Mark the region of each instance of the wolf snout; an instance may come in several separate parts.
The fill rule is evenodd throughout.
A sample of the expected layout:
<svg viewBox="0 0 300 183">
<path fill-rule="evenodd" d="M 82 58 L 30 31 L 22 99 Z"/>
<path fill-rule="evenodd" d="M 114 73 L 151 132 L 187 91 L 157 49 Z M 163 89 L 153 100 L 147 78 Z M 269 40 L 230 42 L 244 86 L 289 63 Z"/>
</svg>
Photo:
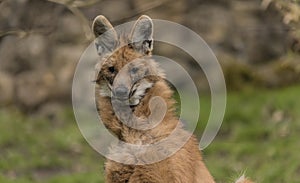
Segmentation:
<svg viewBox="0 0 300 183">
<path fill-rule="evenodd" d="M 113 92 L 114 97 L 118 98 L 119 99 L 124 100 L 128 99 L 129 94 L 129 90 L 126 86 L 122 85 L 117 87 L 116 87 Z"/>
</svg>

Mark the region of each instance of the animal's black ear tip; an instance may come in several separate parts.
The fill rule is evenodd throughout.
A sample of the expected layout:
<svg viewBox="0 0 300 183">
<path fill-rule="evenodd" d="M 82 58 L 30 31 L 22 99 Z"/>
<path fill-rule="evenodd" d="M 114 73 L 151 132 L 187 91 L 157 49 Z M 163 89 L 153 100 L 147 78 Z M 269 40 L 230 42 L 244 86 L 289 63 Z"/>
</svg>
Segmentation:
<svg viewBox="0 0 300 183">
<path fill-rule="evenodd" d="M 92 29 L 94 33 L 95 36 L 97 37 L 102 34 L 108 30 L 113 29 L 113 26 L 112 25 L 106 17 L 102 15 L 98 15 L 94 20 L 92 24 Z"/>
</svg>

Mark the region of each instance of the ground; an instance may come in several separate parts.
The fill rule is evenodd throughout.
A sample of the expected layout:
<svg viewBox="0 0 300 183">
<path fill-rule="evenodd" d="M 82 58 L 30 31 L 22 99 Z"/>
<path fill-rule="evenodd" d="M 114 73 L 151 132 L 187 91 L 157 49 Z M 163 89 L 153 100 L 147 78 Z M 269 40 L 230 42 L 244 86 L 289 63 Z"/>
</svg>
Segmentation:
<svg viewBox="0 0 300 183">
<path fill-rule="evenodd" d="M 229 92 L 228 96 L 226 114 L 221 129 L 213 142 L 203 153 L 206 164 L 217 182 L 232 182 L 235 178 L 244 173 L 258 182 L 271 182 L 275 183 L 286 182 L 295 182 L 300 180 L 300 159 L 298 149 L 300 145 L 299 137 L 300 125 L 300 104 L 299 99 L 300 85 L 286 88 L 273 90 L 246 89 L 241 92 Z M 103 182 L 103 158 L 89 146 L 80 133 L 70 107 L 63 110 L 53 119 L 46 119 L 36 116 L 28 116 L 12 108 L 0 110 L 0 182 L 28 183 L 35 182 L 58 183 L 62 182 L 67 183 L 82 182 L 99 183 Z M 209 109 L 209 98 L 201 97 L 201 120 L 206 120 Z M 200 124 L 197 129 L 196 134 L 202 133 Z"/>
</svg>

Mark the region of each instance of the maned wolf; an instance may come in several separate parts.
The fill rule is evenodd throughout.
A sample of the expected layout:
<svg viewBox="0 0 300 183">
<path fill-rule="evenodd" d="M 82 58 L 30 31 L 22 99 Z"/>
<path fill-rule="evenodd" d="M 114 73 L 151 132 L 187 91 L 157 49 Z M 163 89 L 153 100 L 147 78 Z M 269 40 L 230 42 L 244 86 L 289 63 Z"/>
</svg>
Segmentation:
<svg viewBox="0 0 300 183">
<path fill-rule="evenodd" d="M 105 174 L 106 182 L 113 183 L 123 182 L 136 183 L 168 183 L 172 182 L 181 183 L 213 183 L 214 180 L 203 162 L 196 138 L 183 129 L 178 118 L 175 114 L 174 106 L 175 101 L 172 97 L 173 93 L 169 86 L 166 82 L 162 71 L 155 62 L 151 59 L 153 27 L 152 21 L 149 17 L 144 15 L 139 18 L 127 34 L 121 34 L 116 32 L 110 23 L 104 16 L 101 15 L 95 18 L 92 28 L 96 37 L 95 44 L 101 60 L 100 64 L 95 68 L 101 68 L 97 71 L 96 84 L 96 101 L 98 110 L 101 118 L 105 126 L 121 141 L 132 144 L 139 145 L 153 144 L 162 140 L 169 136 L 176 127 L 177 132 L 175 136 L 169 141 L 160 144 L 159 148 L 153 148 L 147 151 L 135 151 L 121 147 L 111 148 L 111 157 L 117 157 L 127 164 L 124 164 L 108 159 L 105 165 Z M 162 152 L 166 152 L 184 140 L 188 136 L 187 142 L 176 152 L 167 158 L 150 164 L 146 163 L 157 158 Z M 241 177 L 238 182 L 247 182 L 247 180 Z M 161 111 L 167 111 L 162 115 Z M 162 106 L 161 98 L 164 102 Z"/>
</svg>

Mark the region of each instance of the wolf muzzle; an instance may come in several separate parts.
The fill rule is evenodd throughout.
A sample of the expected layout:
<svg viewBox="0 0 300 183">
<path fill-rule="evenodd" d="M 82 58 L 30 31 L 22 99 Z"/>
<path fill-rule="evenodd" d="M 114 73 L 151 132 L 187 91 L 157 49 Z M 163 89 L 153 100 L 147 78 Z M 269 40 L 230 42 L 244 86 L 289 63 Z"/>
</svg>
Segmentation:
<svg viewBox="0 0 300 183">
<path fill-rule="evenodd" d="M 113 96 L 118 99 L 121 100 L 127 100 L 129 97 L 129 90 L 125 85 L 121 85 L 117 87 L 113 90 Z"/>
</svg>

